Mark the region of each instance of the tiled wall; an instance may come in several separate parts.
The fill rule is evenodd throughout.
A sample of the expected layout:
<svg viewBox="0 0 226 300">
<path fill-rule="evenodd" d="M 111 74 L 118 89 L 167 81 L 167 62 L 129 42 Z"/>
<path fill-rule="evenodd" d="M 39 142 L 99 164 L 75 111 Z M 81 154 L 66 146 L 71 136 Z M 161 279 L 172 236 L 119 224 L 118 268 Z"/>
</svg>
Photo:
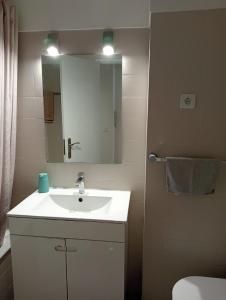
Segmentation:
<svg viewBox="0 0 226 300">
<path fill-rule="evenodd" d="M 6 254 L 3 258 L 0 259 L 0 299 L 3 300 L 12 300 L 13 298 L 12 278 L 11 260 L 11 256 L 10 254 Z"/>
<path fill-rule="evenodd" d="M 226 10 L 204 11 L 152 14 L 151 34 L 149 122 L 148 129 L 148 151 L 156 152 L 161 156 L 188 156 L 226 158 L 226 70 Z M 222 165 L 221 172 L 218 180 L 215 194 L 201 197 L 192 197 L 176 196 L 166 192 L 164 164 L 149 162 L 147 166 L 147 195 L 145 205 L 146 210 L 144 256 L 144 300 L 171 300 L 172 288 L 176 281 L 183 277 L 195 275 L 212 276 L 226 276 L 226 235 L 225 231 L 226 223 L 226 166 Z M 183 93 L 195 93 L 197 97 L 197 104 L 195 110 L 179 110 L 179 96 Z"/>
<path fill-rule="evenodd" d="M 43 40 L 47 34 L 42 32 L 20 33 L 19 40 L 19 70 L 18 101 L 18 124 L 17 147 L 15 178 L 13 196 L 13 204 L 20 202 L 23 198 L 36 189 L 38 172 L 45 170 L 49 172 L 51 185 L 69 187 L 74 186 L 78 171 L 84 171 L 86 178 L 86 186 L 91 188 L 128 189 L 132 191 L 132 199 L 129 220 L 129 255 L 128 259 L 129 271 L 129 284 L 131 292 L 139 294 L 141 282 L 142 234 L 144 202 L 145 164 L 146 134 L 147 108 L 149 29 L 121 29 L 115 31 L 115 40 L 116 50 L 123 55 L 123 88 L 122 111 L 122 164 L 116 165 L 66 164 L 45 164 L 45 143 L 42 100 L 42 84 L 40 56 L 43 50 Z M 100 53 L 102 31 L 96 30 L 88 31 L 68 31 L 60 32 L 60 41 L 61 51 L 65 53 Z"/>
</svg>

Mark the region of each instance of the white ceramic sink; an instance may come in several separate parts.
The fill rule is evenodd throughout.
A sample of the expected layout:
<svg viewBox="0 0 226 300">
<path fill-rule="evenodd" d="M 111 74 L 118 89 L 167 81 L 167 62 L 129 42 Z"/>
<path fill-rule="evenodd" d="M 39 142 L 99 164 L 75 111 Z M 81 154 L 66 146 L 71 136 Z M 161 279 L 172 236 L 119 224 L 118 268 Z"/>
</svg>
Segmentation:
<svg viewBox="0 0 226 300">
<path fill-rule="evenodd" d="M 60 195 L 48 194 L 45 199 L 46 203 L 50 201 L 62 208 L 72 211 L 83 212 L 89 212 L 97 210 L 102 210 L 106 212 L 107 212 L 110 207 L 112 197 L 108 197 L 81 195 Z"/>
<path fill-rule="evenodd" d="M 50 188 L 49 193 L 38 193 L 37 190 L 8 213 L 8 216 L 55 219 L 68 219 L 73 220 L 77 219 L 106 221 L 117 222 L 127 222 L 130 195 L 129 191 L 94 190 L 87 189 L 85 194 L 81 195 L 79 194 L 77 189 Z"/>
</svg>

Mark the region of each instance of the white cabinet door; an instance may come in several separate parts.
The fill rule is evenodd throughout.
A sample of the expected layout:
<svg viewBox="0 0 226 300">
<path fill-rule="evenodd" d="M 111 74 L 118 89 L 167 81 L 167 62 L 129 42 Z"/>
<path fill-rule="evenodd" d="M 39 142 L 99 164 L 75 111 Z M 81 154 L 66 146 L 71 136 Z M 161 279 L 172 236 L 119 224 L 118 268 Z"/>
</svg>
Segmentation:
<svg viewBox="0 0 226 300">
<path fill-rule="evenodd" d="M 11 235 L 11 242 L 14 286 L 14 300 L 67 300 L 66 268 L 66 252 L 56 251 L 59 250 L 64 250 L 65 246 L 65 239 L 57 239 L 34 237 Z"/>
<path fill-rule="evenodd" d="M 68 291 L 68 300 L 124 300 L 124 244 L 122 243 L 97 241 L 77 240 L 66 240 L 67 248 L 67 269 Z"/>
</svg>

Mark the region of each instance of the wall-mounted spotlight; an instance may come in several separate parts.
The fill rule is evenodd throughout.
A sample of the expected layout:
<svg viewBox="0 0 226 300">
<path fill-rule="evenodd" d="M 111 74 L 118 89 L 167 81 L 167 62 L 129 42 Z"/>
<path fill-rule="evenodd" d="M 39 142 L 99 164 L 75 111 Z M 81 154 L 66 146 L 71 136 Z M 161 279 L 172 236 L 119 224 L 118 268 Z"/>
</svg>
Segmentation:
<svg viewBox="0 0 226 300">
<path fill-rule="evenodd" d="M 58 47 L 59 49 L 58 42 L 58 34 L 56 33 L 49 33 L 45 40 L 44 41 L 45 45 L 48 55 L 53 56 L 54 56 L 54 57 L 59 55 L 59 51 Z"/>
<path fill-rule="evenodd" d="M 104 31 L 103 34 L 103 54 L 107 56 L 110 56 L 115 54 L 113 43 L 113 40 L 114 36 L 113 31 L 109 31 L 111 30 L 107 31 Z"/>
</svg>

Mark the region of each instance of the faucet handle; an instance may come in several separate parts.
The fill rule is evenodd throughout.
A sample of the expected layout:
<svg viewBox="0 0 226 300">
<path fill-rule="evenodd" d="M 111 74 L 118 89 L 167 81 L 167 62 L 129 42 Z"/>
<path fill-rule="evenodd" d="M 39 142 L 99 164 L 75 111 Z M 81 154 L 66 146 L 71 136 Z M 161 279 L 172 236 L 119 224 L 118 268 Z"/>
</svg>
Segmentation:
<svg viewBox="0 0 226 300">
<path fill-rule="evenodd" d="M 84 180 L 84 172 L 80 172 L 79 171 L 78 176 L 77 182 L 79 182 L 83 180 Z"/>
</svg>

